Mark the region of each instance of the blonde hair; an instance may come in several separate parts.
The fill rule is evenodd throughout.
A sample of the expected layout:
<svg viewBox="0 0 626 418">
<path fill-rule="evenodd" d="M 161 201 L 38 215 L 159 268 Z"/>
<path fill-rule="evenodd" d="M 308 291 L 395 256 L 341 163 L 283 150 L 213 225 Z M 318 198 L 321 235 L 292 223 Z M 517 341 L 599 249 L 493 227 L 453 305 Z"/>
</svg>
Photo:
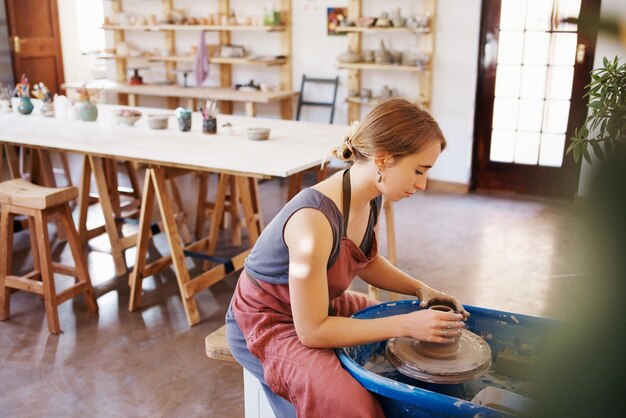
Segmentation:
<svg viewBox="0 0 626 418">
<path fill-rule="evenodd" d="M 436 121 L 428 112 L 414 103 L 401 98 L 393 98 L 384 101 L 377 105 L 369 112 L 358 126 L 353 125 L 353 130 L 340 146 L 332 150 L 331 154 L 341 160 L 352 163 L 373 158 L 379 153 L 384 153 L 396 160 L 424 150 L 435 142 L 439 142 L 442 151 L 446 148 L 447 143 Z"/>
</svg>

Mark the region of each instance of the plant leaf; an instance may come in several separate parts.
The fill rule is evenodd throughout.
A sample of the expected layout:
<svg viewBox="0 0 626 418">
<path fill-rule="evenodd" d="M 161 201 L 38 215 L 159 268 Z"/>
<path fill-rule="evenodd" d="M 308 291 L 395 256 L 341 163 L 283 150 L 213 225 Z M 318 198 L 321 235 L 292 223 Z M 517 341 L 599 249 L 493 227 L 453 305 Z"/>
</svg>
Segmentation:
<svg viewBox="0 0 626 418">
<path fill-rule="evenodd" d="M 582 151 L 581 145 L 582 143 L 578 142 L 580 143 L 576 143 L 575 148 L 574 146 L 573 151 L 574 160 L 577 164 L 579 162 L 581 157 Z"/>
<path fill-rule="evenodd" d="M 603 160 L 604 158 L 604 153 L 600 144 L 598 141 L 591 141 L 591 144 L 595 155 L 599 160 Z"/>
<path fill-rule="evenodd" d="M 589 152 L 587 147 L 585 146 L 583 147 L 582 148 L 582 153 L 585 160 L 590 164 L 592 164 L 592 160 Z"/>
</svg>

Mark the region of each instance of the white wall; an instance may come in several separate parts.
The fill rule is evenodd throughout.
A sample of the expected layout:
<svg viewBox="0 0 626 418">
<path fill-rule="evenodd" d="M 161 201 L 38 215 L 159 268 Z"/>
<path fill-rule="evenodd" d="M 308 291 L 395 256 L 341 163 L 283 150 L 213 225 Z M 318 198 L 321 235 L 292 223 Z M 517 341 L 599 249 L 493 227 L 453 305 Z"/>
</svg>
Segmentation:
<svg viewBox="0 0 626 418">
<path fill-rule="evenodd" d="M 66 82 L 89 80 L 94 77 L 93 72 L 94 67 L 100 65 L 93 55 L 82 55 L 78 39 L 79 37 L 77 29 L 76 21 L 75 0 L 57 0 L 58 6 L 58 14 L 60 27 L 64 69 Z"/>
<path fill-rule="evenodd" d="M 480 0 L 438 0 L 433 81 L 432 110 L 449 142 L 449 146 L 432 172 L 431 179 L 463 183 L 468 183 L 470 178 L 475 93 L 480 17 Z M 326 36 L 326 8 L 347 6 L 347 0 L 292 0 L 293 88 L 298 91 L 302 74 L 321 77 L 341 76 L 334 123 L 347 123 L 347 107 L 345 100 L 347 93 L 347 71 L 336 69 L 336 56 L 347 49 L 348 44 L 346 36 Z M 91 79 L 92 59 L 81 56 L 77 40 L 74 18 L 74 0 L 59 0 L 66 81 Z M 363 86 L 372 88 L 375 94 L 385 85 L 397 88 L 400 94 L 416 98 L 419 88 L 417 76 L 401 73 L 363 72 Z M 274 48 L 278 45 L 276 34 L 257 35 L 234 32 L 232 42 L 254 46 L 254 53 L 278 53 Z M 376 16 L 382 11 L 391 11 L 400 7 L 405 15 L 418 10 L 419 2 L 408 2 L 404 0 L 365 0 L 363 14 Z M 270 69 L 261 72 L 257 69 L 237 67 L 233 73 L 233 82 L 247 82 L 251 77 L 260 82 L 277 83 L 277 71 Z M 389 48 L 401 50 L 415 45 L 415 38 L 405 34 L 393 34 L 381 38 Z M 188 0 L 177 0 L 176 5 L 187 9 L 189 13 L 202 15 L 214 12 L 215 3 L 204 4 Z M 246 14 L 260 12 L 267 1 L 231 0 L 231 7 Z M 150 33 L 128 33 L 127 41 L 157 46 L 162 46 L 161 35 Z M 125 6 L 125 10 L 138 11 L 142 14 L 159 13 L 160 2 L 129 2 Z M 327 109 L 305 109 L 301 119 L 322 122 L 328 122 Z M 196 32 L 177 35 L 177 47 L 183 50 L 188 46 L 197 44 Z M 363 44 L 364 49 L 377 49 L 381 35 L 366 35 Z M 259 106 L 259 116 L 279 117 L 279 107 L 271 106 Z M 204 85 L 219 85 L 218 68 L 211 68 L 211 75 Z M 157 67 L 145 73 L 146 80 L 163 78 Z M 206 34 L 207 43 L 214 42 L 215 34 Z M 235 113 L 243 113 L 243 106 L 235 107 Z M 319 96 L 330 92 L 321 90 Z"/>
</svg>

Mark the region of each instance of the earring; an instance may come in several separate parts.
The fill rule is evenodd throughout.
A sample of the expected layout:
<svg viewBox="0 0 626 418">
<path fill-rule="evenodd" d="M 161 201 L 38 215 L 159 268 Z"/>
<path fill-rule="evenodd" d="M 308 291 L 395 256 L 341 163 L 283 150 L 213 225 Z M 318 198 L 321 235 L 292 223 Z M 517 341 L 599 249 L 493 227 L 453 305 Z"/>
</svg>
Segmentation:
<svg viewBox="0 0 626 418">
<path fill-rule="evenodd" d="M 377 182 L 380 183 L 382 182 L 383 178 L 382 174 L 381 174 L 380 170 L 377 171 L 378 175 Z"/>
</svg>

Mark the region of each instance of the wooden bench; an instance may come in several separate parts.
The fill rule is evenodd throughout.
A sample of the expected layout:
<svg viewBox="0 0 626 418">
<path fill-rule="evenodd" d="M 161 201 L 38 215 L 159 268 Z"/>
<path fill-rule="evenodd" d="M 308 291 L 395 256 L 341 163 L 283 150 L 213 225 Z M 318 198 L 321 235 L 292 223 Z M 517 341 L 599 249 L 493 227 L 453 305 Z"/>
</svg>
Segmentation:
<svg viewBox="0 0 626 418">
<path fill-rule="evenodd" d="M 243 369 L 244 381 L 245 418 L 258 417 L 271 418 L 275 417 L 259 381 L 247 370 Z M 206 355 L 210 358 L 237 364 L 237 362 L 232 355 L 228 346 L 226 335 L 226 325 L 224 325 L 205 338 L 205 343 Z"/>
<path fill-rule="evenodd" d="M 205 347 L 207 356 L 214 359 L 235 363 L 237 362 L 232 355 L 228 346 L 226 335 L 226 325 L 224 325 L 205 338 Z"/>
</svg>

